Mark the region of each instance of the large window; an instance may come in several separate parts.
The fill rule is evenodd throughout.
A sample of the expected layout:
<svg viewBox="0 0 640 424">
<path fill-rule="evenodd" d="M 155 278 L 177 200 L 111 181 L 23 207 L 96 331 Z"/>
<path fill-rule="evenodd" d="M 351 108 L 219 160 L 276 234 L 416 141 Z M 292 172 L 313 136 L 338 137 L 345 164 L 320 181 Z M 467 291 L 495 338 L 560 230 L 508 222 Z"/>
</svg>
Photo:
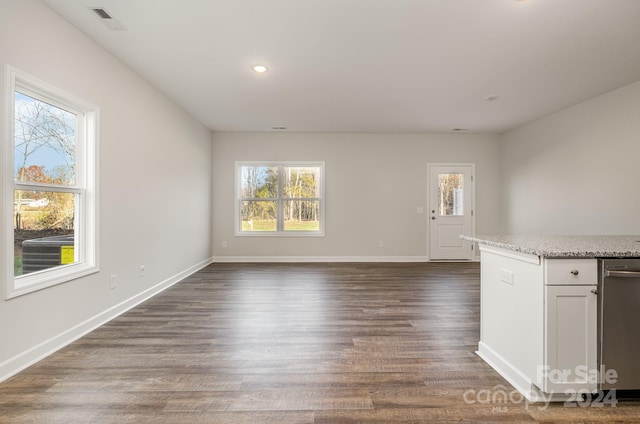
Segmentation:
<svg viewBox="0 0 640 424">
<path fill-rule="evenodd" d="M 14 237 L 7 237 L 10 244 L 5 255 L 6 283 L 5 298 L 13 297 L 56 284 L 96 271 L 96 221 L 95 216 L 96 188 L 95 157 L 97 138 L 97 108 L 59 90 L 11 68 L 7 68 L 8 117 L 7 121 L 8 135 L 5 141 L 5 200 L 8 204 L 5 210 L 5 230 Z"/>
<path fill-rule="evenodd" d="M 236 187 L 237 192 L 236 215 L 236 235 L 324 235 L 324 162 L 290 162 L 272 163 L 238 162 L 236 166 Z"/>
</svg>

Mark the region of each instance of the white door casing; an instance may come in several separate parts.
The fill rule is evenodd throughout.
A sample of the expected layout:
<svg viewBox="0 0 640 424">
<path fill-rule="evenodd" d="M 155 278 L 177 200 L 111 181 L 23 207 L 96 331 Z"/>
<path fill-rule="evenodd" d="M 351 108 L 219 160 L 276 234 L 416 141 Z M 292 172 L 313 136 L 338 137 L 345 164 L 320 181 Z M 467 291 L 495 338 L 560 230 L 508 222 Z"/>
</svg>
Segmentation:
<svg viewBox="0 0 640 424">
<path fill-rule="evenodd" d="M 474 184 L 473 177 L 475 169 L 474 164 L 428 164 L 428 236 L 429 256 L 430 260 L 470 260 L 473 256 L 473 244 L 460 239 L 460 235 L 474 235 Z"/>
</svg>

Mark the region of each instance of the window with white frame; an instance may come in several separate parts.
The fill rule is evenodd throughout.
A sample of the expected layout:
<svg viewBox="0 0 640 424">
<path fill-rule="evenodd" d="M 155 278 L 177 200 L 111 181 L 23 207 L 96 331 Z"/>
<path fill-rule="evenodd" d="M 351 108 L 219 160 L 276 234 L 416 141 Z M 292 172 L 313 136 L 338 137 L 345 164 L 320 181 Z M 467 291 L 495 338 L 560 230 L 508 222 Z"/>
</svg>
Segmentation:
<svg viewBox="0 0 640 424">
<path fill-rule="evenodd" d="M 236 235 L 324 235 L 324 162 L 236 162 Z"/>
<path fill-rule="evenodd" d="M 5 297 L 10 298 L 67 281 L 97 271 L 96 238 L 96 165 L 98 108 L 60 90 L 7 66 L 7 134 L 5 138 L 5 171 L 4 198 L 6 206 L 4 213 L 5 231 L 14 237 L 7 237 L 9 244 L 6 248 L 5 263 L 6 275 Z"/>
</svg>

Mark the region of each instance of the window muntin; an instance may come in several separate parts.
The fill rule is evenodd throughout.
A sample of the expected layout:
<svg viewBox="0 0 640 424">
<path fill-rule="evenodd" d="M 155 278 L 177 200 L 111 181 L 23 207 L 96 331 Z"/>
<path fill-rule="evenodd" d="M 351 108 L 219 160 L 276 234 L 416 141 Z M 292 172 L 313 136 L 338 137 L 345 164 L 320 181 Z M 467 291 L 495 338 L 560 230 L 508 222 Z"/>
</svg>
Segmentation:
<svg viewBox="0 0 640 424">
<path fill-rule="evenodd" d="M 7 119 L 10 129 L 5 145 L 5 169 L 12 174 L 5 182 L 5 199 L 11 203 L 5 209 L 5 227 L 11 234 L 4 261 L 8 265 L 6 275 L 5 298 L 11 298 L 97 271 L 96 244 L 96 180 L 97 108 L 59 90 L 8 67 L 9 81 L 7 93 L 13 98 Z"/>
<path fill-rule="evenodd" d="M 236 164 L 237 169 L 238 189 L 237 227 L 236 234 L 241 235 L 323 235 L 323 186 L 324 162 L 297 162 L 267 163 L 240 162 Z"/>
</svg>

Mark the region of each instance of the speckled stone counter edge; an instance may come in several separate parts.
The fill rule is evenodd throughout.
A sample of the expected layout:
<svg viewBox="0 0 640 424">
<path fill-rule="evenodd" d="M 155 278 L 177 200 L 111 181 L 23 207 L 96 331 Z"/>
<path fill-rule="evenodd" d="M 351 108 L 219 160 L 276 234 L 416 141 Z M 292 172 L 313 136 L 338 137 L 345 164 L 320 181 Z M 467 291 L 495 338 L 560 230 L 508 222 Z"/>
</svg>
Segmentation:
<svg viewBox="0 0 640 424">
<path fill-rule="evenodd" d="M 570 236 L 556 235 L 496 235 L 464 236 L 460 237 L 465 240 L 485 245 L 539 256 L 559 258 L 580 257 L 585 258 L 610 257 L 640 258 L 640 235 L 627 235 L 623 236 L 611 235 Z"/>
</svg>

